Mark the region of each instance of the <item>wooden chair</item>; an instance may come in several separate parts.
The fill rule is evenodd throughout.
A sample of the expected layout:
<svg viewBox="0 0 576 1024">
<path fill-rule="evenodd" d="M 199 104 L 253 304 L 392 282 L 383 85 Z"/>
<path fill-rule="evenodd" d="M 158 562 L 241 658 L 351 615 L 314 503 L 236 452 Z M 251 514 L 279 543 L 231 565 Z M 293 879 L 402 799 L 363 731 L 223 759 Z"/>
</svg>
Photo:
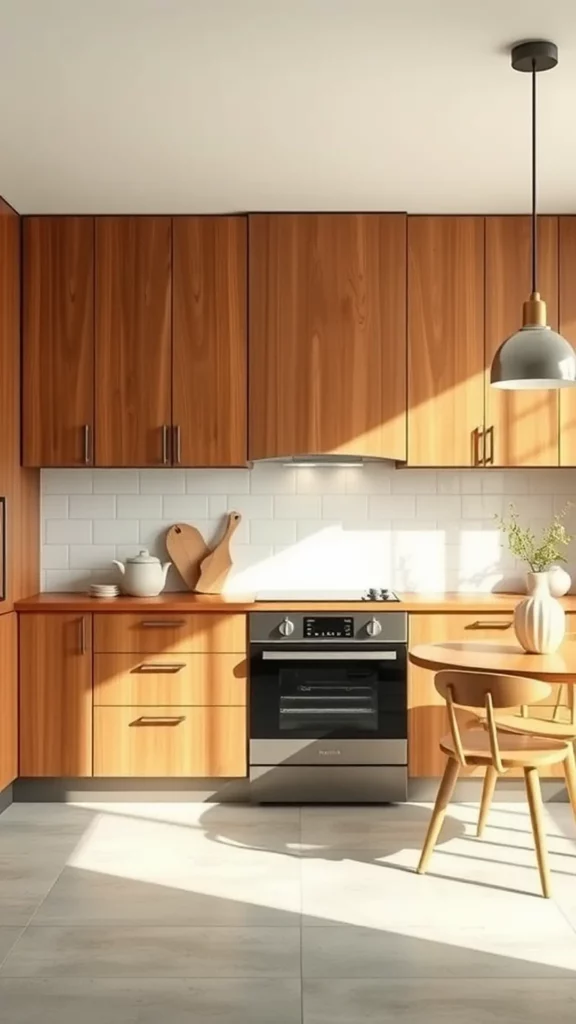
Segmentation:
<svg viewBox="0 0 576 1024">
<path fill-rule="evenodd" d="M 435 675 L 435 688 L 446 700 L 450 730 L 450 734 L 441 740 L 440 748 L 447 756 L 447 762 L 417 870 L 420 874 L 425 872 L 442 826 L 447 808 L 461 767 L 484 766 L 493 771 L 489 777 L 494 779 L 513 768 L 523 768 L 543 896 L 549 897 L 551 888 L 542 815 L 542 803 L 538 771 L 541 766 L 563 762 L 572 806 L 576 808 L 576 774 L 572 744 L 561 740 L 529 735 L 525 733 L 498 730 L 494 711 L 508 709 L 539 702 L 549 695 L 551 686 L 542 682 L 520 677 L 466 671 L 444 670 Z M 457 707 L 484 709 L 486 726 L 479 724 L 461 731 L 455 711 Z M 483 801 L 489 790 L 485 783 Z"/>
<path fill-rule="evenodd" d="M 558 684 L 557 698 L 550 718 L 536 717 L 529 714 L 529 707 L 525 704 L 521 706 L 520 713 L 496 714 L 495 719 L 497 729 L 510 732 L 523 733 L 530 736 L 560 740 L 573 744 L 576 742 L 576 686 L 572 684 Z M 494 767 L 490 766 L 486 769 L 477 834 L 480 838 L 483 834 L 493 797 L 498 775 Z M 576 763 L 573 745 L 572 750 L 568 755 L 565 766 L 569 761 L 576 772 Z M 567 706 L 561 705 L 564 690 L 567 694 Z M 574 815 L 576 820 L 576 804 L 571 800 Z M 483 725 L 487 726 L 486 716 L 480 716 Z M 567 778 L 567 787 L 570 796 L 569 782 Z"/>
</svg>

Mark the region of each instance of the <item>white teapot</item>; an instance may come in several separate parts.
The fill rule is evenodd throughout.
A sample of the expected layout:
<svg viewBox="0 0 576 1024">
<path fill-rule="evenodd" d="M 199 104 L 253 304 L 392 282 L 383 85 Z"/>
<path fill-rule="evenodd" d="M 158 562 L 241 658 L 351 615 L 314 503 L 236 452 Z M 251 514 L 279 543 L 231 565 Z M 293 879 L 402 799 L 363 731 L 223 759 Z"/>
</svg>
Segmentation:
<svg viewBox="0 0 576 1024">
<path fill-rule="evenodd" d="M 137 556 L 127 559 L 125 564 L 115 559 L 113 562 L 119 569 L 124 578 L 122 586 L 124 592 L 137 597 L 148 597 L 157 596 L 164 588 L 168 571 L 172 562 L 161 564 L 158 558 L 150 555 L 148 550 L 142 549 Z"/>
</svg>

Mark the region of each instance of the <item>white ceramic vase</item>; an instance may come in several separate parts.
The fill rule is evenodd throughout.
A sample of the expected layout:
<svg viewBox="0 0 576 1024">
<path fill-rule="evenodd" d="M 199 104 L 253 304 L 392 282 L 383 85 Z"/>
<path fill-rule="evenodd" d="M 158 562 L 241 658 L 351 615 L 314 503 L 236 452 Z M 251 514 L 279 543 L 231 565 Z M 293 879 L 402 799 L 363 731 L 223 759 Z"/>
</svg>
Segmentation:
<svg viewBox="0 0 576 1024">
<path fill-rule="evenodd" d="M 547 572 L 537 573 L 527 573 L 528 597 L 518 603 L 514 615 L 514 626 L 517 638 L 524 650 L 530 653 L 547 654 L 556 651 L 562 642 L 565 632 L 565 613 L 559 602 L 551 595 L 549 587 L 549 577 Z"/>
<path fill-rule="evenodd" d="M 571 585 L 571 578 L 567 571 L 562 566 L 553 566 L 548 572 L 549 587 L 551 595 L 556 598 L 561 597 L 568 593 Z"/>
</svg>

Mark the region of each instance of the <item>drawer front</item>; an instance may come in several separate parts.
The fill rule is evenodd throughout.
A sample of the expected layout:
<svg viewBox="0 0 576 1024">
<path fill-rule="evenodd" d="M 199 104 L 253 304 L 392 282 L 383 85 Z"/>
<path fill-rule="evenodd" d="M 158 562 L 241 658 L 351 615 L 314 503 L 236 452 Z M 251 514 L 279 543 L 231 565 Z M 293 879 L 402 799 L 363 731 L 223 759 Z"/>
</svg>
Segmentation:
<svg viewBox="0 0 576 1024">
<path fill-rule="evenodd" d="M 118 705 L 155 706 L 233 705 L 242 706 L 246 704 L 246 685 L 247 659 L 237 654 L 166 654 L 145 656 L 117 654 L 94 654 L 94 706 Z"/>
<path fill-rule="evenodd" d="M 246 653 L 246 616 L 225 613 L 185 614 L 152 613 L 148 614 L 119 613 L 105 613 L 94 616 L 94 651 L 98 653 L 141 653 L 145 654 L 184 653 Z"/>
<path fill-rule="evenodd" d="M 94 712 L 94 775 L 98 777 L 242 777 L 247 774 L 246 744 L 246 711 L 241 707 L 141 707 L 95 707 Z"/>
</svg>

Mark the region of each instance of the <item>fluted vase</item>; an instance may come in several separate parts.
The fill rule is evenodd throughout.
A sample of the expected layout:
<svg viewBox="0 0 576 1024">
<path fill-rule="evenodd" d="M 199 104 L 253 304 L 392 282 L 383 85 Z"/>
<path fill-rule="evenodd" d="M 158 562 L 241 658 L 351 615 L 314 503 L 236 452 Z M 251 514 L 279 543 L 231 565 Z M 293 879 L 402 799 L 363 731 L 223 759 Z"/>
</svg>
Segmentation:
<svg viewBox="0 0 576 1024">
<path fill-rule="evenodd" d="M 556 651 L 562 642 L 565 634 L 565 615 L 563 607 L 550 593 L 548 573 L 529 572 L 527 576 L 528 597 L 518 603 L 514 615 L 514 626 L 517 638 L 522 647 L 529 653 L 547 654 Z"/>
</svg>

